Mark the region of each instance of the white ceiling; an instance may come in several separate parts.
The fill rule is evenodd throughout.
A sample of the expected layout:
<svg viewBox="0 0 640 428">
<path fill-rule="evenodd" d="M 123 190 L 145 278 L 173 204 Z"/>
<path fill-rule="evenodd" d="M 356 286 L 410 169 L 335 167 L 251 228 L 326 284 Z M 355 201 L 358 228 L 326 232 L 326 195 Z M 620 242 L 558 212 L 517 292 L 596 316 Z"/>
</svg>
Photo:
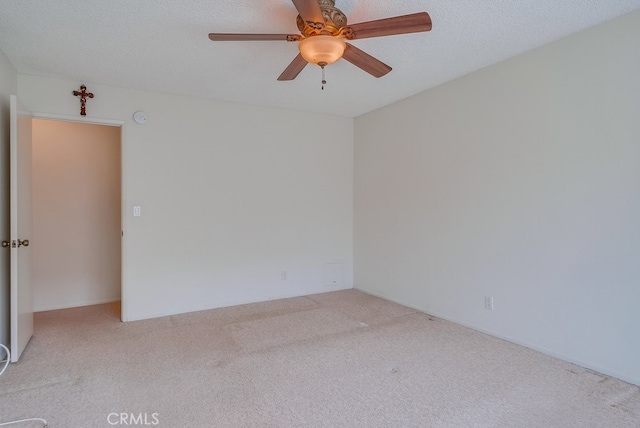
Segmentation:
<svg viewBox="0 0 640 428">
<path fill-rule="evenodd" d="M 212 42 L 207 37 L 209 32 L 298 33 L 295 21 L 297 13 L 291 0 L 36 0 L 0 0 L 0 48 L 20 73 L 67 78 L 90 84 L 97 83 L 259 105 L 326 113 L 354 117 L 625 13 L 640 8 L 640 0 L 337 0 L 336 4 L 347 16 L 350 24 L 424 11 L 428 11 L 434 24 L 431 32 L 384 37 L 352 41 L 354 45 L 393 67 L 393 71 L 378 80 L 343 60 L 327 67 L 328 85 L 324 91 L 320 90 L 321 70 L 309 64 L 293 82 L 277 82 L 277 77 L 298 53 L 296 42 Z"/>
</svg>

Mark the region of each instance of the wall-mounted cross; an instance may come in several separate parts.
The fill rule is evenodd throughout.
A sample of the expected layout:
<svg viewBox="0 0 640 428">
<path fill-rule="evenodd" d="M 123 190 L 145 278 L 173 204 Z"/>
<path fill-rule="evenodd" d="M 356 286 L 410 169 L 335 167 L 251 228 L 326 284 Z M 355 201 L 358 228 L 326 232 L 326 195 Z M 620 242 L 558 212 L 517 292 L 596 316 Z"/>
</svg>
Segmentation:
<svg viewBox="0 0 640 428">
<path fill-rule="evenodd" d="M 86 87 L 84 84 L 80 86 L 80 91 L 75 90 L 73 91 L 73 95 L 79 98 L 81 104 L 80 113 L 82 116 L 86 116 L 86 99 L 89 98 L 94 98 L 94 94 L 92 93 L 86 92 Z"/>
</svg>

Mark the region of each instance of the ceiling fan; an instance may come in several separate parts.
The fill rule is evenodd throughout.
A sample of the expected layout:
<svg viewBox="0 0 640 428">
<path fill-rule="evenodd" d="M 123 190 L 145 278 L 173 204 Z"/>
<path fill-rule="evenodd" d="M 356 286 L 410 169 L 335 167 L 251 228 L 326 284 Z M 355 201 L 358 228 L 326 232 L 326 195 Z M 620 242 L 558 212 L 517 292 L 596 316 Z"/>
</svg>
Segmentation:
<svg viewBox="0 0 640 428">
<path fill-rule="evenodd" d="M 210 33 L 209 38 L 213 41 L 276 41 L 299 42 L 299 53 L 278 78 L 279 81 L 294 80 L 309 62 L 315 64 L 322 68 L 342 58 L 377 78 L 384 76 L 391 71 L 391 67 L 345 41 L 391 35 L 430 31 L 433 26 L 429 14 L 423 12 L 348 25 L 346 15 L 335 6 L 335 0 L 291 0 L 298 11 L 297 25 L 302 35 L 296 34 L 257 34 L 235 33 Z"/>
</svg>

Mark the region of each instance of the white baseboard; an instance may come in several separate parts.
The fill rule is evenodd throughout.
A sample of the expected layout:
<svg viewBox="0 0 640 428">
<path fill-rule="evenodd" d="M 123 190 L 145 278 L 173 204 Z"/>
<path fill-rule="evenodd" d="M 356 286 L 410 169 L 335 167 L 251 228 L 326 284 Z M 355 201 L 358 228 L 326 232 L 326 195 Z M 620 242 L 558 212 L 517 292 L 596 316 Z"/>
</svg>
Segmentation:
<svg viewBox="0 0 640 428">
<path fill-rule="evenodd" d="M 239 299 L 229 300 L 217 302 L 195 307 L 183 308 L 169 313 L 165 312 L 158 312 L 149 314 L 139 317 L 130 317 L 123 313 L 122 322 L 128 322 L 137 321 L 194 312 L 216 309 L 227 307 L 243 305 L 297 297 L 303 297 L 308 295 L 325 293 L 330 292 L 350 289 L 354 288 L 350 285 L 343 286 L 328 286 L 320 288 L 294 291 L 290 293 L 277 294 L 255 298 Z"/>
<path fill-rule="evenodd" d="M 392 298 L 385 295 L 358 288 L 355 285 L 353 288 L 361 292 L 393 302 L 416 310 L 424 313 L 480 332 L 542 353 L 568 362 L 621 380 L 635 385 L 640 386 L 640 379 L 632 377 L 622 373 L 592 364 L 570 356 L 542 347 L 493 331 L 479 327 L 470 323 L 458 320 L 441 315 L 435 312 L 426 310 L 416 305 Z"/>
<path fill-rule="evenodd" d="M 41 312 L 55 310 L 65 309 L 102 304 L 117 302 L 121 300 L 120 298 L 113 298 L 111 299 L 107 299 L 86 301 L 71 303 L 56 305 L 49 305 L 34 307 L 34 312 Z"/>
</svg>

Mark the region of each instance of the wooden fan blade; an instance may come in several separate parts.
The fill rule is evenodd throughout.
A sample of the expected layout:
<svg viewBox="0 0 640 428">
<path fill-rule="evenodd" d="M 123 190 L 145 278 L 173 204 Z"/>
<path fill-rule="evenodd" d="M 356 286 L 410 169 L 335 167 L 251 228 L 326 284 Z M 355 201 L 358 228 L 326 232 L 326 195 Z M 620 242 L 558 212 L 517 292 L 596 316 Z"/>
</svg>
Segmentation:
<svg viewBox="0 0 640 428">
<path fill-rule="evenodd" d="M 392 68 L 375 58 L 352 45 L 348 42 L 342 58 L 346 60 L 377 78 L 384 76 L 392 70 Z"/>
<path fill-rule="evenodd" d="M 359 23 L 348 26 L 346 36 L 350 39 L 359 39 L 400 34 L 430 31 L 432 27 L 431 19 L 428 13 L 424 12 Z"/>
<path fill-rule="evenodd" d="M 287 81 L 295 79 L 298 75 L 305 67 L 308 63 L 302 56 L 300 53 L 294 59 L 278 78 L 277 81 Z"/>
<path fill-rule="evenodd" d="M 317 0 L 292 0 L 293 3 L 297 10 L 299 14 L 305 22 L 315 22 L 324 25 L 324 19 L 319 5 Z"/>
<path fill-rule="evenodd" d="M 253 34 L 231 33 L 210 33 L 209 36 L 210 40 L 215 41 L 295 41 L 301 39 L 300 35 L 282 34 Z"/>
</svg>

